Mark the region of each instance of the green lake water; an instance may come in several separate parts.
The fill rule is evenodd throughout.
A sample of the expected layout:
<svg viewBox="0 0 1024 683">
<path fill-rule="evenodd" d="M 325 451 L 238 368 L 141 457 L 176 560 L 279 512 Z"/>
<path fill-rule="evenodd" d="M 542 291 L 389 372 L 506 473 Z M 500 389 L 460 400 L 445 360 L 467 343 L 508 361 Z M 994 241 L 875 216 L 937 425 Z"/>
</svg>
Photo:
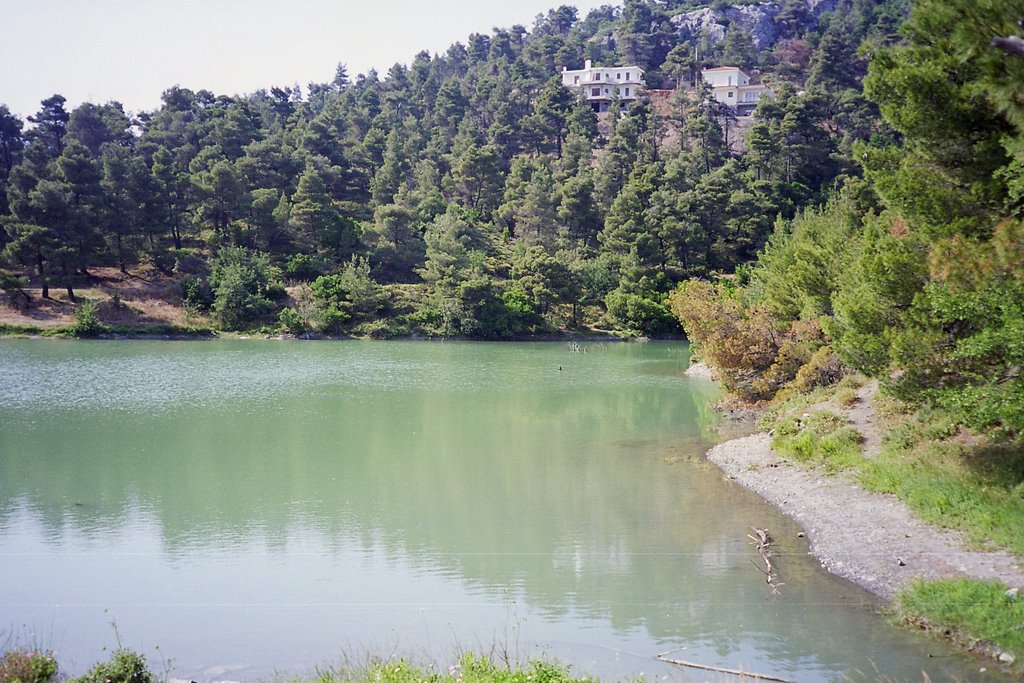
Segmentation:
<svg viewBox="0 0 1024 683">
<path fill-rule="evenodd" d="M 642 673 L 678 680 L 729 680 L 653 662 L 658 652 L 709 665 L 737 668 L 800 680 L 920 680 L 925 669 L 934 681 L 978 679 L 980 662 L 954 654 L 935 641 L 889 625 L 866 593 L 820 570 L 794 524 L 753 495 L 726 481 L 701 455 L 725 435 L 708 405 L 718 394 L 712 383 L 682 376 L 690 357 L 684 343 L 584 344 L 580 353 L 561 343 L 285 342 L 254 340 L 198 342 L 5 340 L 0 352 L 0 639 L 52 647 L 69 673 L 81 673 L 118 642 L 146 652 L 157 670 L 169 659 L 174 678 L 249 680 L 280 672 L 304 672 L 348 658 L 400 655 L 446 665 L 465 649 L 527 657 L 542 654 L 608 680 Z M 769 528 L 777 542 L 781 594 L 773 595 L 753 562 L 757 557 L 747 536 L 752 526 Z"/>
</svg>

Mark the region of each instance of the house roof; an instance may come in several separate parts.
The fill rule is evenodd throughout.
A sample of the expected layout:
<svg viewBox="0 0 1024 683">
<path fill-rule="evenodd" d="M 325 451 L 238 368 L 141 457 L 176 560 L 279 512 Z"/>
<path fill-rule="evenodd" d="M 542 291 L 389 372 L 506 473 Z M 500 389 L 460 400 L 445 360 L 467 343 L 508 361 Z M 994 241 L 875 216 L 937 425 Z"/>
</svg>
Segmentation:
<svg viewBox="0 0 1024 683">
<path fill-rule="evenodd" d="M 574 72 L 606 70 L 625 69 L 635 69 L 643 73 L 646 71 L 637 65 L 600 66 L 591 65 L 593 66 L 576 69 L 569 69 L 563 66 L 563 72 L 567 72 L 571 73 Z"/>
<path fill-rule="evenodd" d="M 743 71 L 741 68 L 733 66 L 722 66 L 716 67 L 703 69 L 704 72 L 715 71 L 724 71 L 728 70 Z"/>
</svg>

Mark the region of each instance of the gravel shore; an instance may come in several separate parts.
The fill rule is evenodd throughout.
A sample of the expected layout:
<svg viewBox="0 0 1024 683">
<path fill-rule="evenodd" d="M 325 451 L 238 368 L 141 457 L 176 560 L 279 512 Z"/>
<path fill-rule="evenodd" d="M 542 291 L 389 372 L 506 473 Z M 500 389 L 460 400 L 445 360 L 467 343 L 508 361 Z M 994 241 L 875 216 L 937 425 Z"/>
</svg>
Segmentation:
<svg viewBox="0 0 1024 683">
<path fill-rule="evenodd" d="M 706 453 L 708 460 L 720 467 L 730 479 L 757 493 L 795 520 L 807 533 L 812 553 L 826 570 L 845 578 L 887 600 L 891 600 L 900 587 L 913 578 L 967 577 L 1000 580 L 1010 586 L 1024 587 L 1024 568 L 1021 561 L 1006 552 L 983 552 L 969 549 L 959 533 L 937 528 L 918 519 L 903 502 L 893 496 L 864 491 L 845 475 L 828 475 L 790 463 L 771 451 L 768 434 L 756 434 L 719 444 Z"/>
</svg>

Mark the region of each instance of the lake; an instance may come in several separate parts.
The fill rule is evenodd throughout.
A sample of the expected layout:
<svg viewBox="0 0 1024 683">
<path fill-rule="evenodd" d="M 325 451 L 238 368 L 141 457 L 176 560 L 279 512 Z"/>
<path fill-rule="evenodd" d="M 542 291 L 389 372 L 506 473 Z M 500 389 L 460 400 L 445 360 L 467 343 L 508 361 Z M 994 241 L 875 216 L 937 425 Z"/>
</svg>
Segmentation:
<svg viewBox="0 0 1024 683">
<path fill-rule="evenodd" d="M 890 625 L 868 594 L 821 571 L 795 525 L 760 499 L 729 482 L 701 456 L 728 433 L 709 406 L 718 396 L 715 384 L 683 375 L 690 355 L 685 343 L 583 343 L 578 351 L 563 343 L 191 341 L 95 341 L 3 340 L 0 347 L 0 639 L 53 648 L 68 673 L 81 673 L 120 642 L 146 653 L 154 669 L 197 680 L 247 680 L 370 656 L 403 656 L 447 666 L 465 649 L 516 658 L 547 656 L 607 680 L 642 674 L 681 680 L 729 680 L 654 662 L 656 654 L 805 681 L 856 679 L 920 680 L 923 669 L 936 681 L 978 676 L 979 663 L 931 639 Z M 766 585 L 747 534 L 754 527 L 769 528 L 776 541 L 779 595 Z"/>
</svg>

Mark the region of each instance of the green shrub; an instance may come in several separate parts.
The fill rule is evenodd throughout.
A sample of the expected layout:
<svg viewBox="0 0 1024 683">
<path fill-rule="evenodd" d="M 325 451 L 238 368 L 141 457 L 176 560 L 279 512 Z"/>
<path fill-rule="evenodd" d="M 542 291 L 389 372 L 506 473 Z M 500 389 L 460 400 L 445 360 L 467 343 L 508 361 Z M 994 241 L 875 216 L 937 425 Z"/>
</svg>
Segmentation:
<svg viewBox="0 0 1024 683">
<path fill-rule="evenodd" d="M 666 334 L 678 330 L 679 326 L 666 305 L 661 294 L 655 292 L 633 293 L 618 289 L 609 293 L 605 298 L 608 313 L 617 324 L 630 331 L 646 335 Z"/>
<path fill-rule="evenodd" d="M 318 325 L 320 330 L 326 334 L 339 334 L 343 331 L 345 324 L 349 321 L 350 316 L 336 305 L 330 305 L 321 309 L 318 314 Z"/>
<path fill-rule="evenodd" d="M 384 319 L 379 319 L 361 323 L 354 328 L 353 332 L 358 335 L 368 337 L 374 339 L 387 339 L 394 336 L 394 332 L 388 321 Z"/>
<path fill-rule="evenodd" d="M 98 307 L 96 303 L 91 301 L 84 301 L 74 310 L 74 322 L 71 328 L 71 333 L 77 337 L 94 337 L 105 331 L 106 327 L 101 323 L 98 317 Z"/>
<path fill-rule="evenodd" d="M 281 310 L 278 317 L 281 327 L 284 331 L 297 336 L 307 332 L 307 327 L 305 321 L 295 308 L 287 307 Z"/>
<path fill-rule="evenodd" d="M 72 683 L 153 683 L 154 677 L 147 664 L 144 656 L 131 650 L 120 648 L 113 652 L 109 660 L 97 664 L 84 675 L 73 680 Z"/>
<path fill-rule="evenodd" d="M 221 249 L 214 261 L 210 282 L 214 293 L 213 308 L 222 325 L 228 329 L 244 329 L 266 322 L 276 307 L 275 300 L 283 296 L 284 292 L 279 269 L 271 265 L 268 255 L 261 252 L 253 252 L 241 247 Z"/>
<path fill-rule="evenodd" d="M 200 277 L 191 275 L 182 279 L 179 285 L 179 289 L 182 301 L 182 306 L 187 312 L 195 314 L 209 309 L 213 301 L 209 289 Z"/>
<path fill-rule="evenodd" d="M 18 648 L 5 652 L 0 659 L 0 683 L 46 683 L 57 680 L 58 665 L 53 653 L 23 648 Z"/>
<path fill-rule="evenodd" d="M 332 275 L 323 275 L 318 277 L 310 284 L 310 288 L 316 301 L 322 304 L 337 304 L 346 300 L 346 293 L 342 283 L 342 277 L 336 273 Z"/>
<path fill-rule="evenodd" d="M 544 321 L 539 314 L 535 303 L 524 290 L 519 287 L 512 287 L 504 292 L 501 297 L 508 320 L 509 329 L 513 333 L 517 333 L 543 325 Z"/>
<path fill-rule="evenodd" d="M 311 281 L 320 275 L 324 272 L 325 266 L 322 259 L 311 255 L 299 253 L 288 257 L 285 263 L 284 270 L 285 275 L 294 280 Z"/>
<path fill-rule="evenodd" d="M 342 265 L 340 276 L 340 283 L 346 297 L 352 316 L 357 319 L 366 320 L 375 318 L 387 305 L 390 297 L 387 291 L 371 277 L 369 260 L 364 257 L 353 256 L 349 262 Z"/>
</svg>

